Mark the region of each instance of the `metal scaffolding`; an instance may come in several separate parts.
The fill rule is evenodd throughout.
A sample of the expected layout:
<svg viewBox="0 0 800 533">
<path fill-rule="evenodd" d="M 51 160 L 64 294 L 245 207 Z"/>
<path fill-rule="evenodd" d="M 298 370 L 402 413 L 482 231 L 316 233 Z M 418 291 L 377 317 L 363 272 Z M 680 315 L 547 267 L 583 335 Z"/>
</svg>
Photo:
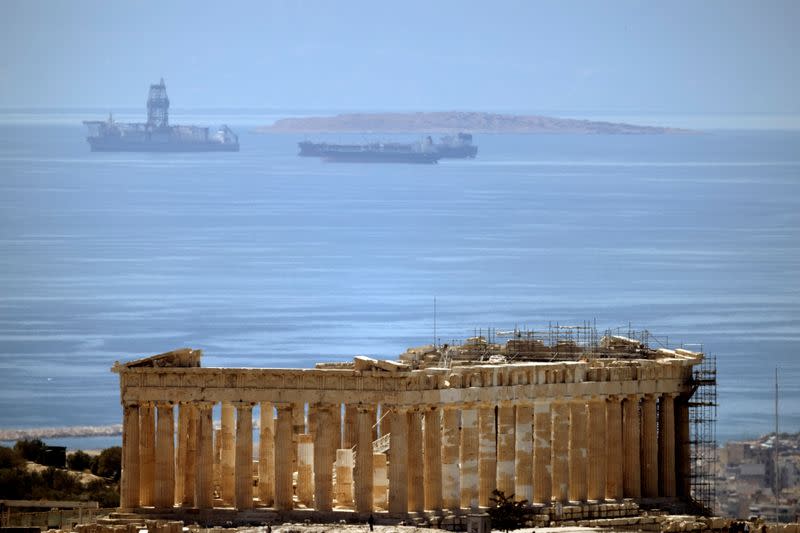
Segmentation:
<svg viewBox="0 0 800 533">
<path fill-rule="evenodd" d="M 709 514 L 714 512 L 716 501 L 716 476 L 717 454 L 716 431 L 717 409 L 717 385 L 716 356 L 706 354 L 701 363 L 694 368 L 692 382 L 695 391 L 689 402 L 691 462 L 690 494 L 695 503 L 701 506 L 701 510 Z"/>
</svg>

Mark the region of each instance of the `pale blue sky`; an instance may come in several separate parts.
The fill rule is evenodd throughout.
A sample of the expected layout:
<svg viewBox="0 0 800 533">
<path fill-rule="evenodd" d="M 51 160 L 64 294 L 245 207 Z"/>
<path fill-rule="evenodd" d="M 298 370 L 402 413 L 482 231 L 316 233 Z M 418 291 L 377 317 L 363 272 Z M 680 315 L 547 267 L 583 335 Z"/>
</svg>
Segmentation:
<svg viewBox="0 0 800 533">
<path fill-rule="evenodd" d="M 149 83 L 165 77 L 174 108 L 372 109 L 564 110 L 618 112 L 719 113 L 800 113 L 800 1 L 573 2 L 457 1 L 182 2 L 143 2 L 6 0 L 0 3 L 0 107 L 143 107 Z"/>
</svg>

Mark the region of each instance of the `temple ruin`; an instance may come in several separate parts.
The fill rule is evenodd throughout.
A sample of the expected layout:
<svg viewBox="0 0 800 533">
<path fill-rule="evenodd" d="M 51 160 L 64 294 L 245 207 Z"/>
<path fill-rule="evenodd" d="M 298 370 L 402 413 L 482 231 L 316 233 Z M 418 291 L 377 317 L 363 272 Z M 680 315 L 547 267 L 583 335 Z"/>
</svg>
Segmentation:
<svg viewBox="0 0 800 533">
<path fill-rule="evenodd" d="M 689 403 L 699 384 L 692 370 L 704 360 L 703 352 L 684 349 L 651 348 L 642 335 L 589 335 L 585 338 L 552 337 L 515 329 L 504 343 L 479 334 L 460 345 L 430 346 L 406 351 L 397 361 L 357 357 L 346 363 L 320 363 L 309 369 L 202 368 L 200 350 L 183 349 L 113 366 L 119 375 L 123 410 L 123 462 L 120 510 L 139 513 L 214 512 L 218 511 L 291 513 L 301 509 L 313 516 L 340 512 L 401 518 L 423 513 L 459 515 L 487 506 L 495 488 L 542 509 L 589 503 L 609 504 L 652 499 L 688 500 L 693 490 Z"/>
</svg>

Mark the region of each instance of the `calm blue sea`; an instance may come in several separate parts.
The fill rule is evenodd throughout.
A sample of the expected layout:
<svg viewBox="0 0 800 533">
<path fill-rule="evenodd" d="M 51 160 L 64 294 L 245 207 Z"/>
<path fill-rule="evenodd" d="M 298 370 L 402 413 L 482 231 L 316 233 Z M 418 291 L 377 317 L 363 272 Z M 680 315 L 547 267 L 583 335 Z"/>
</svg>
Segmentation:
<svg viewBox="0 0 800 533">
<path fill-rule="evenodd" d="M 90 154 L 79 121 L 17 120 L 0 122 L 0 428 L 113 424 L 121 421 L 117 376 L 108 370 L 114 362 L 188 346 L 205 350 L 204 366 L 294 367 L 361 354 L 388 357 L 432 340 L 434 296 L 437 300 L 438 337 L 443 341 L 472 335 L 476 328 L 542 327 L 596 320 L 599 328 L 633 325 L 669 338 L 670 344 L 699 343 L 716 356 L 719 374 L 719 440 L 756 436 L 773 429 L 773 373 L 779 368 L 781 429 L 800 431 L 800 132 L 722 131 L 670 136 L 479 135 L 480 156 L 475 161 L 446 161 L 434 166 L 334 164 L 296 157 L 296 142 L 304 136 L 254 134 L 251 125 L 236 124 L 243 151 L 235 154 Z M 115 439 L 59 439 L 73 447 L 97 447 Z M 361 140 L 367 136 L 331 136 L 314 138 Z"/>
</svg>

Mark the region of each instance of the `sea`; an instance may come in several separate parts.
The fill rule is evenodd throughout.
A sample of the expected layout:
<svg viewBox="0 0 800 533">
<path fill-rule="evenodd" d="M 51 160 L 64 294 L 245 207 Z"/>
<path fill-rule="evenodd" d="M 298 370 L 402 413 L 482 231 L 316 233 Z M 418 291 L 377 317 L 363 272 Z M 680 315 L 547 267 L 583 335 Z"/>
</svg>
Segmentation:
<svg viewBox="0 0 800 533">
<path fill-rule="evenodd" d="M 463 339 L 480 332 L 521 328 L 543 331 L 555 325 L 591 324 L 600 330 L 646 329 L 668 346 L 700 349 L 716 358 L 718 399 L 716 433 L 718 442 L 755 437 L 775 429 L 776 404 L 780 431 L 800 430 L 800 130 L 706 128 L 675 135 L 475 135 L 479 150 L 476 160 L 445 160 L 436 165 L 330 163 L 297 156 L 297 142 L 306 139 L 359 142 L 376 139 L 376 135 L 282 135 L 257 133 L 256 126 L 276 118 L 270 114 L 231 113 L 223 118 L 240 135 L 240 153 L 207 154 L 90 153 L 81 120 L 102 118 L 104 113 L 0 111 L 0 429 L 110 425 L 121 423 L 118 377 L 110 369 L 114 363 L 185 347 L 203 349 L 203 366 L 252 367 L 311 367 L 318 361 L 346 361 L 356 354 L 390 359 L 412 346 Z M 119 443 L 120 437 L 49 438 L 48 443 L 91 450 Z M 174 123 L 208 122 L 221 116 L 190 113 L 172 118 Z"/>
</svg>

